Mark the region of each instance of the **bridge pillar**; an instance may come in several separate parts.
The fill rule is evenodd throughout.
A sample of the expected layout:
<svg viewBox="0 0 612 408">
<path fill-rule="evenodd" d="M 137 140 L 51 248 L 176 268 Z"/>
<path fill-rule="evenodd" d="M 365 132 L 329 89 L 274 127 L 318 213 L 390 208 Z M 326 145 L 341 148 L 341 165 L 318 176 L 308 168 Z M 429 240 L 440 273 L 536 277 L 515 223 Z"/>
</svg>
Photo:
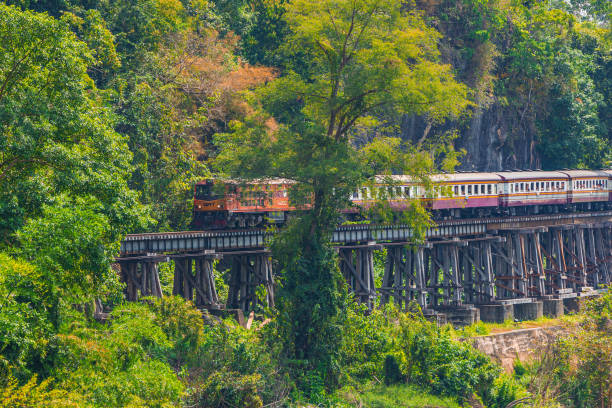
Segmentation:
<svg viewBox="0 0 612 408">
<path fill-rule="evenodd" d="M 360 304 L 365 304 L 370 310 L 374 305 L 374 300 L 377 296 L 374 279 L 373 251 L 382 249 L 382 246 L 371 243 L 366 245 L 339 247 L 338 251 L 340 262 L 340 270 Z M 398 274 L 398 282 L 401 278 L 401 274 Z"/>
<path fill-rule="evenodd" d="M 498 298 L 507 299 L 515 299 L 546 295 L 546 276 L 544 268 L 545 251 L 542 244 L 542 233 L 548 232 L 547 227 L 526 229 L 506 230 L 504 234 L 506 241 L 505 249 L 495 244 L 495 256 L 504 260 L 507 264 L 502 271 L 496 272 L 496 285 L 498 289 Z"/>
<path fill-rule="evenodd" d="M 463 247 L 468 244 L 463 241 L 456 240 L 452 241 L 444 241 L 438 242 L 432 241 L 433 248 L 426 251 L 424 261 L 426 274 L 425 275 L 430 295 L 430 305 L 433 309 L 440 305 L 449 306 L 447 305 L 460 306 L 463 302 L 463 274 L 460 268 L 459 255 L 459 246 Z"/>
<path fill-rule="evenodd" d="M 266 250 L 260 251 L 228 252 L 223 257 L 230 258 L 231 263 L 229 289 L 227 303 L 227 308 L 240 309 L 246 312 L 252 310 L 258 305 L 270 307 L 274 307 L 275 303 L 274 296 L 274 277 L 270 253 Z M 258 292 L 259 288 L 263 288 L 264 292 Z"/>
<path fill-rule="evenodd" d="M 481 304 L 493 302 L 496 298 L 494 286 L 495 282 L 494 277 L 493 247 L 492 240 L 500 240 L 497 238 L 474 240 L 466 243 L 466 245 L 460 250 L 461 270 L 463 278 L 463 287 L 465 294 L 465 302 L 472 304 Z"/>
<path fill-rule="evenodd" d="M 501 299 L 512 299 L 525 296 L 525 292 L 521 289 L 522 277 L 517 258 L 517 250 L 516 246 L 517 240 L 514 233 L 510 232 L 500 232 L 499 240 L 491 240 L 492 256 L 495 260 L 495 268 L 494 273 L 496 293 L 496 298 Z"/>
<path fill-rule="evenodd" d="M 600 275 L 600 281 L 602 285 L 609 285 L 612 281 L 612 236 L 610 227 L 612 223 L 599 224 L 595 230 L 596 261 L 599 268 L 598 272 Z"/>
<path fill-rule="evenodd" d="M 567 291 L 567 267 L 565 257 L 563 232 L 568 229 L 565 225 L 560 227 L 551 227 L 546 237 L 545 243 L 543 250 L 546 262 L 545 272 L 546 276 L 547 294 L 559 295 Z"/>
<path fill-rule="evenodd" d="M 140 296 L 152 296 L 161 297 L 163 296 L 159 279 L 158 263 L 167 259 L 166 257 L 153 255 L 149 256 L 130 257 L 117 258 L 120 268 L 121 280 L 127 285 L 124 291 L 127 301 L 137 301 Z"/>
<path fill-rule="evenodd" d="M 398 308 L 407 307 L 411 301 L 416 301 L 424 309 L 426 305 L 426 301 L 427 289 L 425 285 L 425 281 L 423 265 L 423 247 L 408 248 L 405 244 L 399 245 L 391 245 L 387 247 L 387 258 L 385 262 L 385 268 L 382 286 L 379 290 L 381 294 L 381 305 L 387 304 L 391 296 Z"/>
<path fill-rule="evenodd" d="M 576 293 L 580 292 L 582 288 L 587 286 L 587 274 L 585 254 L 584 228 L 579 225 L 573 227 L 566 236 L 567 241 L 565 246 L 566 258 L 568 262 L 568 280 Z"/>
<path fill-rule="evenodd" d="M 175 265 L 175 269 L 173 289 L 173 295 L 177 295 L 194 302 L 195 306 L 199 308 L 219 308 L 219 302 L 215 284 L 213 269 L 213 261 L 220 256 L 217 254 L 205 252 L 197 254 L 183 254 L 170 256 Z"/>
</svg>

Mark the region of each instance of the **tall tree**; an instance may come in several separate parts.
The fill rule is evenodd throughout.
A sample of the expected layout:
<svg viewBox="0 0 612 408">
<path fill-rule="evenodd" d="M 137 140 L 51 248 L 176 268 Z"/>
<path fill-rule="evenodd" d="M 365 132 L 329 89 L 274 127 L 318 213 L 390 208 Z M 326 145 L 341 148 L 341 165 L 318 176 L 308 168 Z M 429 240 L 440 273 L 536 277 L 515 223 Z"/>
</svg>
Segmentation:
<svg viewBox="0 0 612 408">
<path fill-rule="evenodd" d="M 334 357 L 339 339 L 337 324 L 342 315 L 342 300 L 338 288 L 341 282 L 332 250 L 329 245 L 330 233 L 336 225 L 339 209 L 348 206 L 348 195 L 371 174 L 367 159 L 374 153 L 397 171 L 423 176 L 434 167 L 430 156 L 419 154 L 390 137 L 377 139 L 371 148 L 360 151 L 353 143 L 356 133 L 380 134 L 388 124 L 376 119 L 390 112 L 423 114 L 433 122 L 461 114 L 469 104 L 466 87 L 456 82 L 449 66 L 438 63 L 438 32 L 426 26 L 418 14 L 409 12 L 398 2 L 387 0 L 296 0 L 287 6 L 286 20 L 291 31 L 284 53 L 307 56 L 308 65 L 299 67 L 299 72 L 289 72 L 256 92 L 256 100 L 260 102 L 264 112 L 253 116 L 243 123 L 233 123 L 233 132 L 216 136 L 221 150 L 216 159 L 216 165 L 238 178 L 285 177 L 296 181 L 291 196 L 293 203 L 306 211 L 275 241 L 275 249 L 283 266 L 283 284 L 279 328 L 285 335 L 288 357 L 308 360 L 332 386 L 334 377 Z M 388 149 L 389 143 L 398 149 Z"/>
<path fill-rule="evenodd" d="M 137 227 L 143 209 L 139 207 L 136 193 L 128 188 L 126 180 L 131 170 L 131 155 L 123 138 L 113 130 L 111 112 L 102 105 L 100 94 L 87 74 L 88 63 L 93 59 L 86 45 L 77 39 L 66 21 L 0 4 L 0 77 L 0 215 L 0 231 L 11 233 L 20 227 L 28 217 L 40 216 L 43 203 L 52 204 L 55 196 L 66 193 L 69 198 L 80 197 L 94 198 L 101 205 L 100 210 L 108 219 L 113 231 L 112 239 L 118 239 L 120 234 Z"/>
</svg>

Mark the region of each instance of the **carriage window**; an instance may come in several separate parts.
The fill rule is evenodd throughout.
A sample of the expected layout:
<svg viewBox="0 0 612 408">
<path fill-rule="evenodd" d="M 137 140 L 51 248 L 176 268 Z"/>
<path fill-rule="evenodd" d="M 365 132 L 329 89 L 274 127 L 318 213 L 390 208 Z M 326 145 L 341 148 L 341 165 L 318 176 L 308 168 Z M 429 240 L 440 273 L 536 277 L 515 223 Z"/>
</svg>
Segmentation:
<svg viewBox="0 0 612 408">
<path fill-rule="evenodd" d="M 525 190 L 525 183 L 520 183 L 520 187 L 519 191 L 524 192 Z"/>
<path fill-rule="evenodd" d="M 467 194 L 470 195 L 472 194 L 472 185 L 468 185 Z"/>
<path fill-rule="evenodd" d="M 454 195 L 458 195 L 459 193 L 459 188 L 456 184 L 453 189 L 454 193 Z"/>
<path fill-rule="evenodd" d="M 488 194 L 492 194 L 492 186 L 490 183 L 488 186 Z"/>
<path fill-rule="evenodd" d="M 353 192 L 352 197 L 353 199 L 357 199 L 359 197 L 359 193 L 360 192 L 357 191 Z"/>
</svg>

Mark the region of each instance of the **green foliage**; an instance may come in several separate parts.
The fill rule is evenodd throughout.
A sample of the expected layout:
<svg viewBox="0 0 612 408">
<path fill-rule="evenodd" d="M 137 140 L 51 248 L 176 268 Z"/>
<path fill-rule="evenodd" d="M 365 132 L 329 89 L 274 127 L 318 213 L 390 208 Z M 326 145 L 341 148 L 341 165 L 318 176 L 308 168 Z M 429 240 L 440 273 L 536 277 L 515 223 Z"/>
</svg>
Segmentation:
<svg viewBox="0 0 612 408">
<path fill-rule="evenodd" d="M 375 131 L 379 122 L 372 117 L 388 112 L 425 114 L 433 121 L 441 121 L 447 117 L 460 115 L 468 104 L 466 99 L 467 89 L 455 81 L 449 67 L 438 63 L 437 33 L 426 26 L 419 16 L 408 12 L 398 2 L 321 0 L 317 1 L 296 1 L 286 5 L 285 17 L 290 31 L 286 44 L 286 55 L 307 55 L 308 64 L 295 72 L 290 71 L 255 92 L 255 102 L 263 109 L 240 123 L 233 123 L 230 133 L 219 134 L 214 138 L 219 151 L 215 159 L 216 167 L 237 178 L 282 177 L 297 181 L 289 196 L 294 204 L 307 210 L 274 240 L 273 249 L 282 266 L 283 285 L 279 294 L 279 326 L 288 359 L 307 361 L 306 370 L 314 369 L 329 389 L 336 386 L 338 373 L 336 360 L 342 332 L 338 329 L 344 318 L 339 276 L 334 256 L 328 245 L 329 234 L 338 217 L 338 211 L 348 205 L 346 197 L 371 173 L 365 165 L 376 148 L 358 152 L 351 140 L 358 131 Z M 384 154 L 389 161 L 382 164 L 387 170 L 406 170 L 407 163 L 419 162 L 412 149 L 399 159 L 391 160 L 391 150 L 387 149 Z M 298 388 L 313 390 L 311 377 L 297 374 Z M 424 226 L 426 217 L 413 217 L 414 226 Z M 430 159 L 421 168 L 423 177 L 432 168 Z M 269 114 L 280 123 L 275 129 L 270 127 Z"/>
<path fill-rule="evenodd" d="M 55 306 L 50 302 L 49 295 L 52 287 L 45 282 L 36 267 L 23 261 L 14 259 L 5 254 L 0 254 L 0 370 L 3 370 L 5 365 L 15 367 L 15 375 L 21 379 L 30 377 L 33 363 L 41 353 L 46 341 L 52 333 L 52 327 L 47 310 Z"/>
<path fill-rule="evenodd" d="M 118 287 L 116 274 L 109 266 L 118 247 L 107 217 L 101 214 L 103 210 L 98 202 L 84 200 L 62 201 L 53 206 L 43 206 L 41 217 L 29 220 L 16 234 L 20 245 L 17 252 L 37 266 L 45 275 L 43 279 L 65 303 L 80 303 L 101 295 Z"/>
<path fill-rule="evenodd" d="M 488 358 L 473 349 L 469 343 L 456 340 L 450 327 L 439 327 L 435 324 L 424 319 L 421 314 L 402 313 L 390 306 L 382 310 L 376 310 L 367 316 L 358 308 L 350 308 L 344 334 L 340 360 L 345 378 L 342 382 L 358 385 L 374 378 L 383 378 L 390 383 L 403 382 L 417 386 L 424 390 L 437 395 L 448 395 L 462 402 L 476 395 L 482 398 L 487 406 L 505 408 L 505 401 L 510 402 L 524 395 L 524 388 L 510 379 L 500 375 L 500 368 L 492 363 Z M 399 368 L 401 374 L 395 371 Z"/>
<path fill-rule="evenodd" d="M 201 406 L 230 407 L 260 408 L 264 405 L 258 393 L 258 386 L 261 381 L 260 374 L 242 375 L 238 373 L 222 371 L 217 371 L 207 378 L 206 382 L 202 386 L 200 393 L 199 403 Z"/>
<path fill-rule="evenodd" d="M 515 371 L 518 381 L 527 387 L 533 398 L 533 406 L 581 408 L 610 405 L 610 377 L 612 349 L 610 316 L 612 312 L 612 295 L 608 292 L 587 302 L 586 309 L 580 320 L 571 322 L 563 327 L 563 334 L 544 346 L 533 362 L 515 365 Z"/>
<path fill-rule="evenodd" d="M 116 235 L 141 225 L 143 209 L 139 207 L 136 194 L 127 188 L 126 180 L 130 171 L 130 154 L 123 138 L 113 131 L 108 109 L 102 106 L 97 98 L 97 91 L 87 75 L 87 67 L 91 60 L 91 55 L 85 44 L 77 40 L 65 22 L 0 4 L 0 18 L 4 23 L 0 29 L 0 62 L 0 90 L 0 208 L 5 212 L 0 227 L 7 234 L 21 226 L 28 217 L 40 215 L 41 204 L 48 202 L 49 198 L 62 193 L 98 200 Z"/>
<path fill-rule="evenodd" d="M 14 378 L 8 378 L 7 384 L 0 384 L 0 407 L 7 408 L 32 408 L 36 407 L 61 408 L 74 408 L 81 407 L 83 402 L 81 397 L 75 393 L 69 393 L 63 390 L 53 389 L 50 381 L 46 380 L 39 383 L 37 381 L 37 377 L 33 376 L 24 385 L 19 385 Z"/>
<path fill-rule="evenodd" d="M 388 387 L 378 387 L 368 391 L 359 397 L 359 401 L 369 408 L 392 408 L 425 407 L 454 408 L 462 407 L 454 398 L 434 396 L 414 386 L 399 385 Z"/>
</svg>

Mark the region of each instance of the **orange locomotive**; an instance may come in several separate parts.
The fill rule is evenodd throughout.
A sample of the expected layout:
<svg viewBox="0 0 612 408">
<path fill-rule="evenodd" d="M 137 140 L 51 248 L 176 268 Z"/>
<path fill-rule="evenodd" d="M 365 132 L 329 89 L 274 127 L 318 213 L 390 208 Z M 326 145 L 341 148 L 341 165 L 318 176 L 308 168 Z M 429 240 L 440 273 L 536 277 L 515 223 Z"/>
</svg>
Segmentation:
<svg viewBox="0 0 612 408">
<path fill-rule="evenodd" d="M 293 181 L 284 179 L 267 179 L 244 183 L 233 181 L 225 181 L 216 183 L 212 180 L 206 180 L 196 184 L 195 189 L 193 227 L 199 229 L 247 228 L 262 227 L 271 223 L 284 223 L 287 212 L 295 210 L 289 203 L 288 191 Z"/>
</svg>

